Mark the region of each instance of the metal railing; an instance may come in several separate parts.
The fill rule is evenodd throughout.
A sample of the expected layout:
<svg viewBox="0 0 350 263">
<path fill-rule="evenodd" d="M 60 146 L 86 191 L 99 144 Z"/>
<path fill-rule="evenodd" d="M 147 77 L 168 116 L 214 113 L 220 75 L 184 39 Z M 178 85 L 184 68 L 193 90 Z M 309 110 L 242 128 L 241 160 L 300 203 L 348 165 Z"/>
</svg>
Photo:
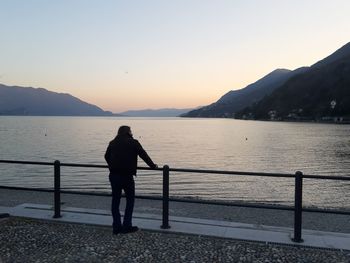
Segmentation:
<svg viewBox="0 0 350 263">
<path fill-rule="evenodd" d="M 302 211 L 350 215 L 350 211 L 326 209 L 306 208 L 302 208 L 303 184 L 303 179 L 331 180 L 350 181 L 350 176 L 332 176 L 310 175 L 305 175 L 299 171 L 294 174 L 272 173 L 247 172 L 237 171 L 229 171 L 194 169 L 170 168 L 167 164 L 160 168 L 154 168 L 138 167 L 137 170 L 153 170 L 162 171 L 163 177 L 162 197 L 146 196 L 136 196 L 136 198 L 145 199 L 158 200 L 162 200 L 162 224 L 160 227 L 165 229 L 170 228 L 169 221 L 169 201 L 181 202 L 233 206 L 282 210 L 294 211 L 294 235 L 292 239 L 295 242 L 303 242 L 302 235 Z M 169 182 L 170 172 L 180 172 L 213 174 L 230 175 L 238 175 L 283 178 L 295 178 L 294 197 L 294 207 L 256 204 L 223 202 L 204 200 L 191 200 L 180 198 L 169 198 Z M 45 189 L 7 186 L 0 186 L 0 188 L 7 189 L 26 190 L 50 192 L 54 192 L 54 213 L 53 217 L 57 218 L 61 217 L 61 194 L 78 194 L 83 195 L 110 196 L 112 194 L 102 193 L 71 191 L 62 190 L 60 185 L 61 183 L 61 167 L 72 167 L 95 168 L 99 168 L 108 169 L 107 165 L 78 164 L 74 163 L 62 163 L 57 160 L 54 162 L 38 162 L 26 161 L 4 160 L 0 160 L 0 163 L 37 165 L 54 166 L 54 190 Z"/>
</svg>

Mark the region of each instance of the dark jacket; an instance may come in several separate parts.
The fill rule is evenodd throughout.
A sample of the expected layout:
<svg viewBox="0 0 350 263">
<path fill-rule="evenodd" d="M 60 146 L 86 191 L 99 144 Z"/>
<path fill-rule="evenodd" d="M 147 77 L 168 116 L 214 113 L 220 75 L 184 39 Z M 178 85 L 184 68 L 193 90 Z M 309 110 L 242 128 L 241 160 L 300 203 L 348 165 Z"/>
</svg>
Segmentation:
<svg viewBox="0 0 350 263">
<path fill-rule="evenodd" d="M 140 156 L 146 163 L 150 168 L 155 168 L 156 166 L 138 141 L 134 139 L 129 135 L 118 135 L 115 139 L 110 142 L 105 154 L 105 159 L 108 165 L 111 174 L 128 175 L 136 175 L 137 169 L 137 157 Z"/>
</svg>

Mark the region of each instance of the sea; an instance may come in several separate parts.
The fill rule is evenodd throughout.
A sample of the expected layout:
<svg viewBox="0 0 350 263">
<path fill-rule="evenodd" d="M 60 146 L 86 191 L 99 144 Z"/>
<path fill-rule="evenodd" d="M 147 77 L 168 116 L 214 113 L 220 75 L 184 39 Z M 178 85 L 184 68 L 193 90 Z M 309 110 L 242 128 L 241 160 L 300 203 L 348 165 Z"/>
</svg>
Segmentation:
<svg viewBox="0 0 350 263">
<path fill-rule="evenodd" d="M 299 170 L 308 175 L 350 176 L 350 125 L 344 125 L 313 123 L 248 121 L 229 119 L 179 118 L 81 117 L 44 117 L 0 116 L 0 160 L 13 160 L 47 162 L 58 160 L 63 163 L 92 164 L 105 164 L 104 155 L 108 144 L 115 136 L 120 125 L 129 125 L 134 135 L 158 166 L 168 165 L 172 168 L 180 168 L 292 174 Z M 235 175 L 223 175 L 177 172 L 170 172 L 170 196 L 175 197 L 225 201 L 238 201 L 273 204 L 292 205 L 294 200 L 294 179 Z M 333 208 L 350 208 L 350 181 L 342 181 L 304 179 L 303 191 L 303 205 L 310 207 Z M 0 185 L 39 188 L 53 188 L 53 167 L 47 166 L 10 164 L 0 163 Z M 63 189 L 70 190 L 102 192 L 110 192 L 107 169 L 96 168 L 62 167 L 61 185 Z M 162 171 L 139 170 L 136 179 L 136 195 L 160 196 L 162 192 Z M 139 167 L 146 167 L 145 163 L 139 158 Z"/>
</svg>

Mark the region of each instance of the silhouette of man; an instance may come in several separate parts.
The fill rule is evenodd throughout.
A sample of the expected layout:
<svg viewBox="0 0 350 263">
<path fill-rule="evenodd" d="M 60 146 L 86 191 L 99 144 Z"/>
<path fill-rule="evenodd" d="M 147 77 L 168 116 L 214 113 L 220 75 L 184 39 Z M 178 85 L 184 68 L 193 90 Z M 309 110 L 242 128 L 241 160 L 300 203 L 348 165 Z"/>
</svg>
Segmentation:
<svg viewBox="0 0 350 263">
<path fill-rule="evenodd" d="M 135 192 L 135 185 L 133 176 L 137 174 L 137 157 L 140 156 L 150 168 L 157 168 L 157 166 L 151 159 L 138 141 L 133 138 L 131 130 L 129 126 L 121 126 L 119 128 L 117 136 L 110 142 L 105 154 L 105 159 L 108 165 L 110 173 L 109 178 L 112 190 L 112 207 L 111 207 L 113 219 L 113 234 L 136 232 L 138 227 L 132 225 L 132 215 L 134 206 Z M 126 198 L 126 206 L 124 215 L 123 224 L 121 224 L 121 221 L 119 208 L 122 190 L 124 190 Z"/>
</svg>

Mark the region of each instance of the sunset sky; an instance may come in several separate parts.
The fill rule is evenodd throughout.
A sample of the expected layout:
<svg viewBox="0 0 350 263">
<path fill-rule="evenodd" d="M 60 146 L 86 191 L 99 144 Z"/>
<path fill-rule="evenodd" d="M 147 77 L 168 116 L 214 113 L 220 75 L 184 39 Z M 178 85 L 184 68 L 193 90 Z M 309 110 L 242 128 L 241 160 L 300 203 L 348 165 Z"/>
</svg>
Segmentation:
<svg viewBox="0 0 350 263">
<path fill-rule="evenodd" d="M 7 85 L 42 87 L 55 92 L 69 93 L 85 101 L 114 112 L 135 109 L 175 107 L 188 108 L 210 104 L 230 90 L 242 88 L 277 68 L 294 69 L 301 66 L 308 66 L 323 58 L 350 41 L 350 0 L 226 0 L 127 0 L 123 1 L 113 0 L 0 0 L 0 83 Z"/>
</svg>

